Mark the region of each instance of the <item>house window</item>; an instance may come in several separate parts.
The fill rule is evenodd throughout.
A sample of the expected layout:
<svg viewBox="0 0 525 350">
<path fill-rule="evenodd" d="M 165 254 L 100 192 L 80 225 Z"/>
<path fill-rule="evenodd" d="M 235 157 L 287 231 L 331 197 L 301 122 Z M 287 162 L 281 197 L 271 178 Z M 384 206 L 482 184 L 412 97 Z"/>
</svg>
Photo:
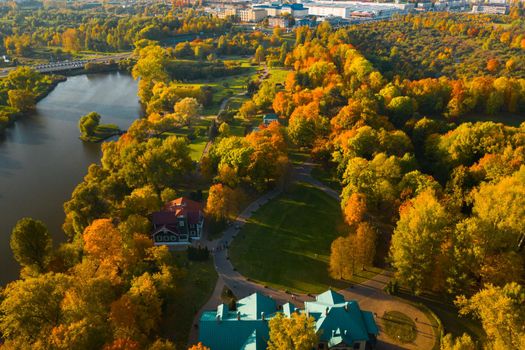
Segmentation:
<svg viewBox="0 0 525 350">
<path fill-rule="evenodd" d="M 184 227 L 184 222 L 182 221 L 180 221 L 179 224 L 180 227 Z"/>
</svg>

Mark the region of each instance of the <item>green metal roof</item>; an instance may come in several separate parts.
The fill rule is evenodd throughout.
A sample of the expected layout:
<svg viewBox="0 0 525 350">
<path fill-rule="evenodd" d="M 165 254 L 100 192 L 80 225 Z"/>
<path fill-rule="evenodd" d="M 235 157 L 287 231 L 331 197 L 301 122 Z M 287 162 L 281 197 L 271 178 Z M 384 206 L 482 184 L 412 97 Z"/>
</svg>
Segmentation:
<svg viewBox="0 0 525 350">
<path fill-rule="evenodd" d="M 277 311 L 277 306 L 274 300 L 269 297 L 259 293 L 255 293 L 242 299 L 237 302 L 237 310 L 241 312 L 241 317 L 244 319 L 261 319 L 264 312 L 265 318 L 273 314 Z"/>
<path fill-rule="evenodd" d="M 236 311 L 232 311 L 224 304 L 219 305 L 216 311 L 204 312 L 200 320 L 199 341 L 213 350 L 259 350 L 266 349 L 269 336 L 268 320 L 276 315 L 277 309 L 275 301 L 271 298 L 259 293 L 255 293 L 238 301 Z M 334 346 L 342 343 L 351 345 L 356 341 L 370 341 L 370 335 L 377 335 L 379 332 L 372 313 L 360 309 L 356 301 L 346 302 L 341 294 L 332 291 L 328 291 L 316 297 L 316 301 L 310 302 L 305 302 L 305 312 L 316 319 L 316 330 L 320 336 L 321 340 L 328 342 L 329 346 Z M 282 313 L 288 317 L 294 312 L 298 311 L 292 303 L 285 303 Z M 261 320 L 263 313 L 265 320 Z"/>
<path fill-rule="evenodd" d="M 316 297 L 316 301 L 319 303 L 323 303 L 329 305 L 339 304 L 345 302 L 344 296 L 338 293 L 331 290 L 329 290 L 317 296 Z"/>
</svg>

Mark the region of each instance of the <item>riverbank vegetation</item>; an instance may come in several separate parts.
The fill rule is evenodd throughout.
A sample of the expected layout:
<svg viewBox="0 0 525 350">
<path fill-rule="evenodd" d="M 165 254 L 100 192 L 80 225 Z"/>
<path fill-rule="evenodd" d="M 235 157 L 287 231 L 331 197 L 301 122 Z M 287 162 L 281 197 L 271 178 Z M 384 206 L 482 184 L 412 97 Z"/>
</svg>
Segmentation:
<svg viewBox="0 0 525 350">
<path fill-rule="evenodd" d="M 61 79 L 55 76 L 43 75 L 27 67 L 20 67 L 10 72 L 6 78 L 0 79 L 0 135 L 2 135 L 7 127 L 13 124 L 16 118 L 35 109 L 37 101 L 45 96 Z"/>
<path fill-rule="evenodd" d="M 197 70 L 197 61 L 178 58 L 173 50 L 164 49 L 153 42 L 137 43 L 138 59 L 132 73 L 141 81 L 139 95 L 147 110 L 147 116 L 135 121 L 118 140 L 102 143 L 102 162 L 90 166 L 82 182 L 77 186 L 64 206 L 66 216 L 63 228 L 68 237 L 68 242 L 46 250 L 46 256 L 36 266 L 31 259 L 19 258 L 23 268 L 20 280 L 10 283 L 2 293 L 0 309 L 0 328 L 6 347 L 39 348 L 57 347 L 83 349 L 106 348 L 174 349 L 172 344 L 161 337 L 168 338 L 179 344 L 185 344 L 186 331 L 190 329 L 191 316 L 211 292 L 216 275 L 209 262 L 194 263 L 174 258 L 165 247 L 154 247 L 149 235 L 152 228 L 150 216 L 166 202 L 183 195 L 200 200 L 212 181 L 243 190 L 261 192 L 275 185 L 283 174 L 287 163 L 284 130 L 277 123 L 245 137 L 230 135 L 226 127 L 219 127 L 227 118 L 224 114 L 212 121 L 202 117 L 202 111 L 211 96 L 205 87 L 190 87 L 176 80 L 178 64 L 189 64 Z M 203 120 L 215 126 L 216 145 L 200 166 L 204 176 L 197 172 L 191 149 L 192 134 L 202 136 Z M 201 65 L 202 71 L 219 66 L 218 75 L 248 77 L 254 72 L 248 63 L 232 64 L 213 60 Z M 86 135 L 96 135 L 100 118 L 95 112 L 82 118 L 79 126 Z M 237 38 L 250 38 L 257 43 L 271 43 L 266 35 L 244 34 Z M 175 332 L 165 329 L 166 322 L 176 322 L 170 326 Z M 213 42 L 215 51 L 219 40 L 225 40 L 220 38 Z M 194 288 L 200 288 L 200 294 L 195 294 Z M 220 200 L 231 201 L 231 196 Z"/>
<path fill-rule="evenodd" d="M 118 126 L 114 124 L 100 124 L 101 116 L 95 112 L 91 112 L 86 115 L 81 117 L 79 121 L 79 128 L 81 133 L 80 138 L 82 141 L 89 142 L 100 142 L 113 136 L 121 134 L 122 132 Z"/>
</svg>

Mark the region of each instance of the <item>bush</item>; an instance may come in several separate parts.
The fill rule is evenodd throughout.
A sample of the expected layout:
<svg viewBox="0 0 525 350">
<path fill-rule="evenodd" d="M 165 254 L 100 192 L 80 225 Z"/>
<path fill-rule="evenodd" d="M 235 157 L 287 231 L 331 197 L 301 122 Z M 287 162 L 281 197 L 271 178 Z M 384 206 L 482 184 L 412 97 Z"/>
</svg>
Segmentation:
<svg viewBox="0 0 525 350">
<path fill-rule="evenodd" d="M 207 261 L 209 258 L 209 251 L 207 247 L 197 247 L 189 246 L 187 250 L 188 259 L 191 261 Z"/>
</svg>

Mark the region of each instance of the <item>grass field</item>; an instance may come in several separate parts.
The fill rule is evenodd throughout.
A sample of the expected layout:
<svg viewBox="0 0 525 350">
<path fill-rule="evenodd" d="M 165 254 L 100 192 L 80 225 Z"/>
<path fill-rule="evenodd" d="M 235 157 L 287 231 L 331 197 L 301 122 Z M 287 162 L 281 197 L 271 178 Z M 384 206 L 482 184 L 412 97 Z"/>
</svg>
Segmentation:
<svg viewBox="0 0 525 350">
<path fill-rule="evenodd" d="M 396 311 L 390 311 L 383 314 L 382 321 L 384 328 L 385 333 L 392 339 L 397 342 L 402 343 L 408 343 L 412 342 L 416 339 L 417 333 L 417 329 L 414 322 L 411 318 L 404 314 L 400 312 Z"/>
<path fill-rule="evenodd" d="M 175 254 L 179 266 L 184 266 L 182 279 L 177 281 L 177 294 L 174 302 L 168 306 L 167 315 L 163 323 L 163 333 L 168 337 L 174 340 L 178 348 L 182 349 L 186 347 L 187 341 L 194 316 L 209 298 L 213 291 L 217 280 L 217 274 L 214 267 L 212 259 L 205 262 L 201 262 L 187 261 L 186 252 L 179 252 Z"/>
<path fill-rule="evenodd" d="M 338 202 L 312 186 L 305 184 L 297 184 L 287 192 L 260 208 L 248 222 L 234 241 L 230 250 L 230 257 L 234 266 L 244 275 L 263 284 L 285 290 L 309 293 L 321 293 L 330 287 L 343 288 L 348 284 L 330 278 L 327 271 L 331 243 L 337 237 L 347 233 L 347 228 L 343 221 Z"/>
<path fill-rule="evenodd" d="M 326 169 L 321 165 L 316 165 L 312 170 L 312 176 L 317 180 L 322 182 L 331 188 L 341 193 L 342 187 L 340 182 L 339 182 L 335 173 L 335 169 Z"/>
<path fill-rule="evenodd" d="M 279 83 L 284 84 L 288 75 L 291 71 L 290 70 L 278 67 L 274 67 L 269 69 L 269 75 L 268 80 L 274 83 L 275 84 Z"/>
<path fill-rule="evenodd" d="M 202 81 L 196 81 L 189 83 L 176 84 L 179 86 L 209 86 L 213 88 L 213 103 L 204 109 L 203 114 L 206 115 L 215 115 L 218 113 L 221 102 L 226 98 L 246 91 L 248 82 L 254 78 L 257 74 L 258 67 L 251 66 L 247 62 L 240 61 L 242 67 L 244 67 L 245 73 L 238 75 L 228 76 L 220 78 Z"/>
</svg>

